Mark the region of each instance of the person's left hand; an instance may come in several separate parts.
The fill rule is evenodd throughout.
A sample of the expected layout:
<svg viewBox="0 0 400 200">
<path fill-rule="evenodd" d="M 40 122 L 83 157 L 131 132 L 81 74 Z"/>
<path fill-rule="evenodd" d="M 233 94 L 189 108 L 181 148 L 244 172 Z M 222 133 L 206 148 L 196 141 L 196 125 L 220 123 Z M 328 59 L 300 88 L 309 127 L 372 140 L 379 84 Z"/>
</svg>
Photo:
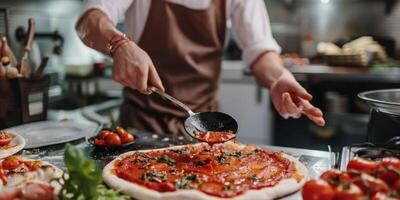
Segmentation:
<svg viewBox="0 0 400 200">
<path fill-rule="evenodd" d="M 313 98 L 295 79 L 291 73 L 286 71 L 272 84 L 270 89 L 273 103 L 279 114 L 286 119 L 290 117 L 299 118 L 303 114 L 305 115 L 316 124 L 320 126 L 325 126 L 325 121 L 323 118 L 323 114 L 321 110 L 315 107 L 309 102 Z"/>
</svg>

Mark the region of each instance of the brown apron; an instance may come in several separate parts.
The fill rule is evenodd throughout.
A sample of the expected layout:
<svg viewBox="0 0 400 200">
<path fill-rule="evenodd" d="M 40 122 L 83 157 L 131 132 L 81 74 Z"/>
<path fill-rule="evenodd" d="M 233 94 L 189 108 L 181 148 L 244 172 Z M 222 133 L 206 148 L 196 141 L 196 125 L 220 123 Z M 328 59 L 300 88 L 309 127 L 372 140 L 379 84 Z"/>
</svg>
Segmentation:
<svg viewBox="0 0 400 200">
<path fill-rule="evenodd" d="M 221 66 L 226 27 L 225 0 L 213 0 L 209 8 L 205 10 L 195 10 L 163 0 L 152 0 L 148 18 L 139 45 L 143 50 L 147 52 L 153 61 L 167 93 L 187 104 L 194 112 L 218 110 L 218 103 L 216 97 Z M 139 130 L 159 133 L 167 133 L 176 134 L 184 132 L 183 123 L 188 114 L 183 110 L 155 95 L 145 95 L 126 87 L 124 91 L 125 100 L 121 108 L 121 125 L 127 127 L 133 127 Z"/>
</svg>

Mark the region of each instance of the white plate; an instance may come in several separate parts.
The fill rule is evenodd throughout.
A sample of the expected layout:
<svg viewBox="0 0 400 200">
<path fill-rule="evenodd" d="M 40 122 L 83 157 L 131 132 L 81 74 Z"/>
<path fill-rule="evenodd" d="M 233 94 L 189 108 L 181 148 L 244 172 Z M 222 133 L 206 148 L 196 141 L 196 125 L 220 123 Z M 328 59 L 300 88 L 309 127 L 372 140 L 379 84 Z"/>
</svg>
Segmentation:
<svg viewBox="0 0 400 200">
<path fill-rule="evenodd" d="M 12 155 L 18 152 L 24 148 L 26 143 L 25 142 L 24 138 L 17 134 L 10 132 L 8 132 L 13 138 L 11 142 L 10 143 L 12 147 L 5 149 L 4 149 L 0 147 L 0 159 L 2 159 Z"/>
<path fill-rule="evenodd" d="M 25 138 L 26 142 L 25 150 L 26 149 L 36 148 L 51 145 L 64 143 L 69 142 L 90 136 L 94 135 L 99 128 L 98 124 L 92 123 L 80 123 L 72 121 L 44 121 L 42 122 L 36 122 L 13 127 L 7 129 L 5 130 L 9 132 L 18 134 Z"/>
</svg>

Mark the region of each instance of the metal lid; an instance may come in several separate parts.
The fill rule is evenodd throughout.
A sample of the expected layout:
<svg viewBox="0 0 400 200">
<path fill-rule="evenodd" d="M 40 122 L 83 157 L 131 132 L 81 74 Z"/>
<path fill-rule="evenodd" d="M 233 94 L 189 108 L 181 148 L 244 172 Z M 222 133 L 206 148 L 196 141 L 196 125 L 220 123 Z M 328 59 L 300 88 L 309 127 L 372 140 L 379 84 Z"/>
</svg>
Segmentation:
<svg viewBox="0 0 400 200">
<path fill-rule="evenodd" d="M 381 90 L 367 91 L 358 94 L 358 97 L 366 101 L 372 109 L 382 112 L 395 115 L 400 115 L 400 89 L 385 89 Z"/>
</svg>

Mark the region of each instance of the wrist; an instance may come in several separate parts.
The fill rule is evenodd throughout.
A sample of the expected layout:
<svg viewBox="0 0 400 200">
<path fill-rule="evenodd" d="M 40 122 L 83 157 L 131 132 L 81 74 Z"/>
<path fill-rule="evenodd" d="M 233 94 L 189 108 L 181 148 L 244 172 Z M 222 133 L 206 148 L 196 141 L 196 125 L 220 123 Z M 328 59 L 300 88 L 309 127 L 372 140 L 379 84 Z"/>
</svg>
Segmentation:
<svg viewBox="0 0 400 200">
<path fill-rule="evenodd" d="M 108 50 L 108 55 L 112 57 L 113 57 L 117 49 L 119 48 L 126 43 L 128 43 L 133 40 L 128 36 L 126 34 L 122 34 L 118 33 L 111 37 L 111 38 L 106 46 Z"/>
</svg>

